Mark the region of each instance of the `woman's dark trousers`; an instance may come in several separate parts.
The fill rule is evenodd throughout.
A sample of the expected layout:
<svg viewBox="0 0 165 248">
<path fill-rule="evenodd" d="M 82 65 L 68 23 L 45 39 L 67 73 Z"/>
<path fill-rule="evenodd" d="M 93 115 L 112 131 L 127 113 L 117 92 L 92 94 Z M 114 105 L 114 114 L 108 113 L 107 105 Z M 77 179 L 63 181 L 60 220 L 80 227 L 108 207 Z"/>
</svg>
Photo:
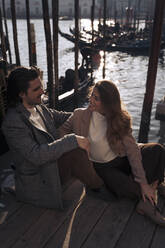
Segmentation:
<svg viewBox="0 0 165 248">
<path fill-rule="evenodd" d="M 102 178 L 108 189 L 112 192 L 118 197 L 128 197 L 134 199 L 141 198 L 141 193 L 140 184 L 134 181 L 133 176 L 131 172 L 131 168 L 127 157 L 118 157 L 108 163 L 101 165 L 98 163 L 94 163 L 94 166 L 98 175 Z M 165 154 L 165 150 L 163 146 L 159 144 L 155 143 L 149 143 L 141 146 L 142 162 L 146 175 L 147 180 L 149 184 L 150 184 L 157 180 L 160 183 L 164 181 Z"/>
</svg>

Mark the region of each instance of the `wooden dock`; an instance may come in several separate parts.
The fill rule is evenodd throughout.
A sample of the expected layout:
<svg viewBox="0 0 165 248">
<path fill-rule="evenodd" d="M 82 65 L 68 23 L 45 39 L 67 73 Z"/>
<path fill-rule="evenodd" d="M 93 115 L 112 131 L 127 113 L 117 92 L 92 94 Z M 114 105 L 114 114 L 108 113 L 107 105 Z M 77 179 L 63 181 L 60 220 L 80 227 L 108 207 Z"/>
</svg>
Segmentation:
<svg viewBox="0 0 165 248">
<path fill-rule="evenodd" d="M 6 193 L 1 196 L 0 202 L 5 204 L 7 206 L 0 211 L 0 235 L 0 247 L 3 248 L 73 248 L 145 248 L 165 248 L 165 228 L 161 228 L 154 224 L 148 219 L 136 213 L 136 202 L 130 201 L 126 199 L 117 200 L 113 199 L 108 203 L 90 196 L 86 195 L 83 185 L 78 180 L 72 182 L 63 192 L 65 206 L 64 211 L 53 210 L 35 207 L 31 205 L 22 203 L 16 201 L 14 194 L 10 193 Z M 165 202 L 160 197 L 159 204 L 165 216 Z"/>
</svg>

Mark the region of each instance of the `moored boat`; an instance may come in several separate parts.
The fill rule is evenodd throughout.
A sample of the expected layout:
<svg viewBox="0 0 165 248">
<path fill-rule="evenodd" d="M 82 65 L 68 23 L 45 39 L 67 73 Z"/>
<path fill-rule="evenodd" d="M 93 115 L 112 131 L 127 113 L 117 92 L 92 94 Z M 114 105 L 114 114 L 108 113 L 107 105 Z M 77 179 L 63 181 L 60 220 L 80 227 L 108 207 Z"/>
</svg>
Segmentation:
<svg viewBox="0 0 165 248">
<path fill-rule="evenodd" d="M 114 35 L 108 38 L 99 37 L 97 36 L 96 40 L 95 38 L 93 43 L 88 41 L 84 39 L 79 39 L 79 40 L 78 44 L 80 49 L 83 49 L 85 47 L 98 50 L 104 50 L 110 52 L 114 51 L 118 51 L 135 54 L 138 55 L 149 55 L 149 51 L 151 43 L 151 41 L 150 37 L 145 37 L 142 32 L 134 33 L 130 32 L 128 33 L 121 33 L 117 35 Z M 58 32 L 62 35 L 61 36 L 74 43 L 75 39 L 74 35 L 71 35 L 60 31 Z M 162 39 L 161 45 L 161 49 L 165 48 L 165 41 L 163 40 Z"/>
<path fill-rule="evenodd" d="M 60 77 L 59 82 L 59 87 L 58 104 L 59 102 L 58 109 L 60 110 L 69 111 L 73 111 L 74 107 L 74 98 L 75 94 L 74 83 L 74 70 L 70 69 L 68 69 L 67 71 L 66 69 L 65 77 Z M 88 87 L 92 86 L 93 82 L 93 80 L 89 77 L 86 69 L 81 66 L 79 69 L 79 81 L 77 87 L 78 104 L 82 106 L 83 103 L 85 103 L 87 95 L 87 91 Z M 43 94 L 42 101 L 46 104 L 48 104 L 48 100 L 49 101 L 47 93 L 44 96 Z"/>
</svg>

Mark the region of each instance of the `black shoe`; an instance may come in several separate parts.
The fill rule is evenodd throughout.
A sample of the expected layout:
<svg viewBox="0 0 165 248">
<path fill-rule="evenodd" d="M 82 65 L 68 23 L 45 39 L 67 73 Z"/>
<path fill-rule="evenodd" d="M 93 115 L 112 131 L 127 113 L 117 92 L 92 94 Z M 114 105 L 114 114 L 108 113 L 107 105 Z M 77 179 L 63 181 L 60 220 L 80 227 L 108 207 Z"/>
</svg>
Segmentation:
<svg viewBox="0 0 165 248">
<path fill-rule="evenodd" d="M 90 196 L 95 198 L 99 198 L 105 201 L 109 201 L 108 202 L 111 200 L 111 196 L 109 192 L 104 185 L 99 188 L 97 189 L 92 189 L 88 187 L 86 187 L 86 194 Z"/>
</svg>

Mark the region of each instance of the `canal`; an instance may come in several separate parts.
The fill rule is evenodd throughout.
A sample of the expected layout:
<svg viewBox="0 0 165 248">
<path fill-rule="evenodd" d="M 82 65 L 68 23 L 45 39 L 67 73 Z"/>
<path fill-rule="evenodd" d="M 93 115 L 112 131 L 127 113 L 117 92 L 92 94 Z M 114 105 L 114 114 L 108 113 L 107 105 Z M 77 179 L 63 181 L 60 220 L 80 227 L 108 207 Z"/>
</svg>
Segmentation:
<svg viewBox="0 0 165 248">
<path fill-rule="evenodd" d="M 145 90 L 146 79 L 147 75 L 149 56 L 133 56 L 127 53 L 115 52 L 106 52 L 106 78 L 112 80 L 117 86 L 120 92 L 123 102 L 132 116 L 133 126 L 133 133 L 137 139 L 140 124 L 142 107 Z M 158 133 L 159 129 L 159 121 L 155 119 L 155 111 L 156 105 L 160 99 L 164 97 L 165 93 L 165 51 L 163 50 L 159 59 L 158 69 L 152 113 L 149 137 L 149 141 L 159 141 Z M 44 29 L 42 19 L 38 19 L 36 20 L 30 20 L 35 24 L 37 57 L 37 64 L 44 72 L 43 76 L 45 83 L 47 80 L 47 70 L 46 49 Z M 74 69 L 74 44 L 59 36 L 59 76 L 64 76 L 66 69 L 70 68 Z M 28 66 L 28 48 L 27 27 L 26 20 L 17 20 L 18 36 L 19 49 L 20 53 L 21 65 Z M 69 28 L 74 26 L 74 21 L 60 21 L 59 26 L 62 31 L 69 33 Z M 13 63 L 15 62 L 14 49 L 12 33 L 12 27 L 11 20 L 8 20 L 9 36 L 13 59 Z M 101 51 L 101 63 L 99 69 L 94 72 L 95 80 L 102 79 L 103 55 Z M 81 20 L 81 26 L 90 29 L 90 20 L 83 19 L 85 20 Z M 98 25 L 96 21 L 94 25 Z M 80 64 L 81 62 L 81 54 L 80 56 Z"/>
</svg>

